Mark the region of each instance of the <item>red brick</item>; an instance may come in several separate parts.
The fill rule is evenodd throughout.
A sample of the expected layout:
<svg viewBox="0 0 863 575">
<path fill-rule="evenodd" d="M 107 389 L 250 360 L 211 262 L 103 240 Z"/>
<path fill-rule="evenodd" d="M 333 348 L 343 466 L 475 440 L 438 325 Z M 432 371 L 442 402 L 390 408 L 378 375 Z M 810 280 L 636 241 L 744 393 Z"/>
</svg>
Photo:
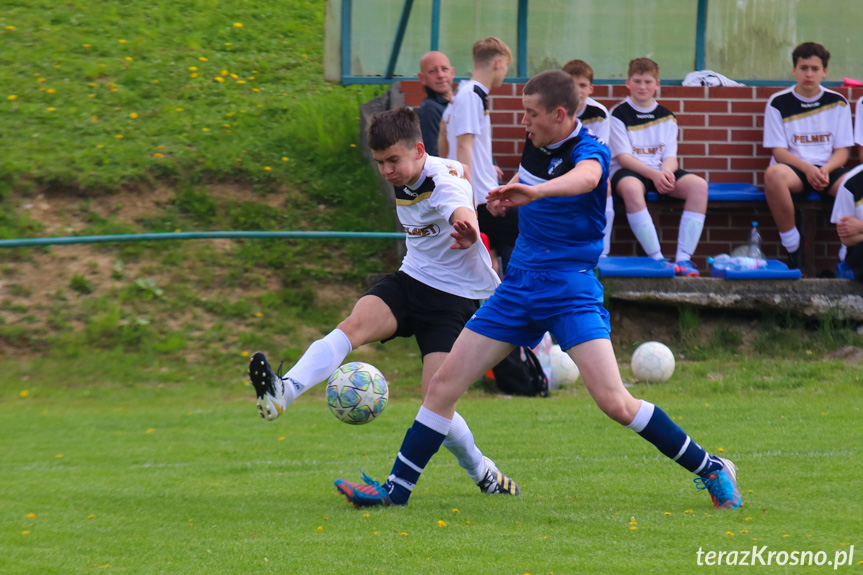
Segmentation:
<svg viewBox="0 0 863 575">
<path fill-rule="evenodd" d="M 709 143 L 709 155 L 742 156 L 751 157 L 753 154 L 755 145 L 751 144 L 747 144 Z"/>
<path fill-rule="evenodd" d="M 753 179 L 753 172 L 734 172 L 726 171 L 724 172 L 711 172 L 709 180 L 710 182 L 721 183 L 755 183 Z"/>
<path fill-rule="evenodd" d="M 612 91 L 612 97 L 619 100 L 625 98 L 629 95 L 629 89 L 624 85 L 611 85 Z"/>
<path fill-rule="evenodd" d="M 672 113 L 679 114 L 681 111 L 681 100 L 675 100 L 671 99 L 669 100 L 657 100 L 659 104 L 669 109 Z"/>
<path fill-rule="evenodd" d="M 505 83 L 498 87 L 494 88 L 489 92 L 492 97 L 499 96 L 514 96 L 520 93 L 520 89 L 518 92 L 516 89 L 519 84 L 515 84 Z"/>
<path fill-rule="evenodd" d="M 609 98 L 611 95 L 611 85 L 594 85 L 594 89 L 591 97 L 595 99 L 605 98 Z"/>
<path fill-rule="evenodd" d="M 702 143 L 698 143 L 680 142 L 678 145 L 678 156 L 682 157 L 691 156 L 702 156 L 706 155 L 706 145 Z"/>
<path fill-rule="evenodd" d="M 492 153 L 496 155 L 499 154 L 513 154 L 515 150 L 515 145 L 513 141 L 506 141 L 494 140 L 492 143 Z"/>
<path fill-rule="evenodd" d="M 734 101 L 730 102 L 731 106 L 731 113 L 740 113 L 763 114 L 765 110 L 766 102 L 758 100 L 752 101 Z"/>
<path fill-rule="evenodd" d="M 501 97 L 497 97 L 491 98 L 491 109 L 495 111 L 507 110 L 522 111 L 523 107 L 521 98 L 515 97 L 507 97 L 503 96 Z"/>
<path fill-rule="evenodd" d="M 523 140 L 526 136 L 526 131 L 524 127 L 514 126 L 495 126 L 492 131 L 493 137 L 495 140 L 504 139 Z"/>
<path fill-rule="evenodd" d="M 417 80 L 400 80 L 400 91 L 405 94 L 410 93 L 416 93 L 425 95 L 425 91 L 423 85 Z"/>
<path fill-rule="evenodd" d="M 704 127 L 705 125 L 706 116 L 699 114 L 682 114 L 676 116 L 677 122 L 679 126 L 685 126 Z"/>
<path fill-rule="evenodd" d="M 684 110 L 688 113 L 697 113 L 701 112 L 714 113 L 727 113 L 729 110 L 729 103 L 724 100 L 684 100 Z"/>
<path fill-rule="evenodd" d="M 769 160 L 765 158 L 731 158 L 731 169 L 740 170 L 750 170 L 754 171 L 761 170 L 765 170 L 769 164 Z"/>
<path fill-rule="evenodd" d="M 753 98 L 754 94 L 754 89 L 751 87 L 709 87 L 707 90 L 707 97 L 711 99 L 734 99 L 749 100 Z"/>
<path fill-rule="evenodd" d="M 683 168 L 690 171 L 702 169 L 703 170 L 724 170 L 728 169 L 728 159 L 724 157 L 688 157 L 683 159 Z"/>
<path fill-rule="evenodd" d="M 499 166 L 506 172 L 507 170 L 514 171 L 518 167 L 520 160 L 520 156 L 515 154 L 499 154 L 494 157 Z"/>
<path fill-rule="evenodd" d="M 518 124 L 520 119 L 518 114 L 513 112 L 499 112 L 491 111 L 490 116 L 491 122 L 493 126 L 514 125 Z"/>
<path fill-rule="evenodd" d="M 660 98 L 686 98 L 703 99 L 705 96 L 705 88 L 701 86 L 692 87 L 682 86 L 661 86 L 658 93 Z"/>
<path fill-rule="evenodd" d="M 689 128 L 688 128 L 683 128 L 682 133 L 681 140 L 690 142 L 699 141 L 719 141 L 724 142 L 728 140 L 728 130 L 724 129 Z"/>
<path fill-rule="evenodd" d="M 406 106 L 415 107 L 419 106 L 422 102 L 424 98 L 424 94 L 406 93 L 405 95 L 404 93 L 405 103 Z"/>
<path fill-rule="evenodd" d="M 759 99 L 767 100 L 774 94 L 782 90 L 787 88 L 789 86 L 770 86 L 766 87 L 756 87 L 756 98 Z"/>
<path fill-rule="evenodd" d="M 744 141 L 759 142 L 763 141 L 763 131 L 758 129 L 735 129 L 731 131 L 731 142 L 742 142 Z"/>
<path fill-rule="evenodd" d="M 752 127 L 754 115 L 718 115 L 712 114 L 708 116 L 708 124 L 711 126 L 722 126 L 745 127 Z"/>
</svg>

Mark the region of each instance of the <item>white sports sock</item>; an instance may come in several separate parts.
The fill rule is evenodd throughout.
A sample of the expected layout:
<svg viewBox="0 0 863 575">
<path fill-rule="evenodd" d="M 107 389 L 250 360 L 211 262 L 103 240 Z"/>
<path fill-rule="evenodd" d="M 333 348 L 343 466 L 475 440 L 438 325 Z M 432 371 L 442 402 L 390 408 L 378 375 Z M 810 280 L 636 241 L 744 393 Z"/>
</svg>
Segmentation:
<svg viewBox="0 0 863 575">
<path fill-rule="evenodd" d="M 801 235 L 795 225 L 792 229 L 785 232 L 780 232 L 780 239 L 783 246 L 789 252 L 795 252 L 800 246 Z"/>
<path fill-rule="evenodd" d="M 679 226 L 678 243 L 676 258 L 676 262 L 686 261 L 690 260 L 698 244 L 703 229 L 705 218 L 705 214 L 684 210 L 682 214 Z"/>
<path fill-rule="evenodd" d="M 604 230 L 603 246 L 603 250 L 600 257 L 608 256 L 610 252 L 610 242 L 615 214 L 613 203 L 613 199 L 611 196 L 607 196 L 605 211 L 606 221 L 607 219 L 606 226 Z"/>
<path fill-rule="evenodd" d="M 648 256 L 654 259 L 663 259 L 663 257 L 655 226 L 648 210 L 645 207 L 643 210 L 633 213 L 627 213 L 627 218 L 631 228 L 636 238 Z"/>
<path fill-rule="evenodd" d="M 300 359 L 282 379 L 291 379 L 295 391 L 295 398 L 315 385 L 327 379 L 342 363 L 345 358 L 352 350 L 350 340 L 344 332 L 337 328 L 323 338 L 312 343 Z"/>
<path fill-rule="evenodd" d="M 483 454 L 475 444 L 474 437 L 464 418 L 456 412 L 453 417 L 452 422 L 443 444 L 456 458 L 460 466 L 465 469 L 474 482 L 478 482 L 485 476 L 486 466 L 483 460 Z"/>
<path fill-rule="evenodd" d="M 838 253 L 838 257 L 839 261 L 844 262 L 846 258 L 847 254 L 847 246 L 843 244 L 844 245 L 841 245 Z M 863 119 L 860 120 L 863 121 Z"/>
</svg>

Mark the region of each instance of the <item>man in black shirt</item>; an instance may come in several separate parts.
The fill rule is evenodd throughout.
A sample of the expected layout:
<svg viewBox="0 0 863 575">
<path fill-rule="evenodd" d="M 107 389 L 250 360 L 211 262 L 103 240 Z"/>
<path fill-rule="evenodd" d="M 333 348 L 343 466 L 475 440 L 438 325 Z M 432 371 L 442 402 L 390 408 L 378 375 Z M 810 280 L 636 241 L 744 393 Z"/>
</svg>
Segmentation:
<svg viewBox="0 0 863 575">
<path fill-rule="evenodd" d="M 438 138 L 442 113 L 453 97 L 452 85 L 454 77 L 454 71 L 447 56 L 441 52 L 433 51 L 425 54 L 420 61 L 420 71 L 417 75 L 420 82 L 424 87 L 427 95 L 417 110 L 420 121 L 422 136 L 426 151 L 429 155 L 439 156 Z"/>
</svg>

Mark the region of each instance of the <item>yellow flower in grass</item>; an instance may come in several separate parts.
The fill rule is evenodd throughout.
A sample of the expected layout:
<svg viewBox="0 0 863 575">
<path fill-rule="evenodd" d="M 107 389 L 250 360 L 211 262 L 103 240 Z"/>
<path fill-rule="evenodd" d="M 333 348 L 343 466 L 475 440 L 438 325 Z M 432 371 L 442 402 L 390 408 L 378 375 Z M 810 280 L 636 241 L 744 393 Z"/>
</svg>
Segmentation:
<svg viewBox="0 0 863 575">
<path fill-rule="evenodd" d="M 438 522 L 438 526 L 441 527 L 446 527 L 447 525 L 447 523 L 442 520 L 439 520 Z"/>
<path fill-rule="evenodd" d="M 122 134 L 118 134 L 114 136 L 116 137 L 114 138 L 119 139 L 123 139 L 124 136 Z"/>
<path fill-rule="evenodd" d="M 128 116 L 132 119 L 136 119 L 138 118 L 138 114 L 134 112 L 133 112 Z"/>
<path fill-rule="evenodd" d="M 264 169 L 266 171 L 271 171 L 272 169 L 271 167 L 267 166 L 265 166 Z"/>
<path fill-rule="evenodd" d="M 242 28 L 244 24 L 237 22 L 232 25 L 237 28 Z"/>
<path fill-rule="evenodd" d="M 24 398 L 28 397 L 29 393 L 29 391 L 27 390 L 23 390 L 19 393 L 19 397 Z"/>
<path fill-rule="evenodd" d="M 26 517 L 30 519 L 34 519 L 36 516 L 36 514 L 34 513 L 28 513 Z"/>
<path fill-rule="evenodd" d="M 288 162 L 289 160 L 289 158 L 287 157 L 283 157 L 280 159 L 284 162 Z"/>
<path fill-rule="evenodd" d="M 165 156 L 161 153 L 157 152 L 152 155 L 156 158 L 162 158 Z"/>
<path fill-rule="evenodd" d="M 215 81 L 220 82 L 220 83 L 224 82 L 224 78 L 220 77 L 222 76 L 217 76 L 216 78 L 215 76 Z"/>
<path fill-rule="evenodd" d="M 14 100 L 18 98 L 18 96 L 16 95 L 10 95 L 6 98 L 9 100 Z"/>
<path fill-rule="evenodd" d="M 220 76 L 227 76 L 229 75 L 229 71 L 227 70 L 221 70 L 220 74 L 222 75 Z"/>
<path fill-rule="evenodd" d="M 132 62 L 134 58 L 126 56 L 128 57 L 125 57 L 125 60 L 128 62 Z"/>
<path fill-rule="evenodd" d="M 93 46 L 90 44 L 83 44 L 82 46 L 86 48 L 90 48 Z"/>
<path fill-rule="evenodd" d="M 194 66 L 192 66 L 188 68 L 188 70 L 193 72 L 198 71 L 198 68 Z"/>
<path fill-rule="evenodd" d="M 323 527 L 318 525 L 317 530 L 319 533 L 323 531 Z"/>
<path fill-rule="evenodd" d="M 12 31 L 16 30 L 16 27 L 11 25 L 10 25 L 6 27 L 6 30 Z"/>
<path fill-rule="evenodd" d="M 154 428 L 150 428 L 146 430 L 146 433 L 153 433 L 155 431 Z"/>
<path fill-rule="evenodd" d="M 121 39 L 117 42 L 121 43 L 125 43 L 128 42 L 124 39 Z"/>
<path fill-rule="evenodd" d="M 57 111 L 56 110 L 56 108 L 52 107 L 48 107 L 47 110 L 49 112 Z"/>
</svg>

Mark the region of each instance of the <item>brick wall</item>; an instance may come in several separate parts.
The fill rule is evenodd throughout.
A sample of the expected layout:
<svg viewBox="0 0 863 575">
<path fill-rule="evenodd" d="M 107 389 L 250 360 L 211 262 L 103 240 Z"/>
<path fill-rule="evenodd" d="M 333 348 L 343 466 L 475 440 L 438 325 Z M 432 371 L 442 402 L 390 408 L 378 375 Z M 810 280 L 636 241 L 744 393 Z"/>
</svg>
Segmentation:
<svg viewBox="0 0 863 575">
<path fill-rule="evenodd" d="M 770 160 L 769 151 L 762 147 L 763 114 L 767 99 L 781 87 L 698 87 L 667 86 L 661 87 L 656 99 L 675 114 L 680 130 L 678 149 L 681 167 L 716 183 L 728 182 L 751 183 L 763 188 L 763 173 Z M 752 220 L 758 220 L 767 257 L 784 260 L 784 251 L 779 242 L 778 233 L 766 204 L 733 204 L 711 203 L 708 208 L 706 224 L 694 262 L 704 269 L 707 256 L 729 251 L 747 240 Z M 495 158 L 508 179 L 517 169 L 525 135 L 524 128 L 520 125 L 522 84 L 507 84 L 492 91 L 490 102 Z M 839 244 L 834 228 L 829 222 L 829 205 L 816 214 L 816 270 L 835 268 Z M 657 203 L 649 206 L 656 222 L 664 254 L 673 258 L 676 245 L 680 205 Z M 612 255 L 640 255 L 640 248 L 630 230 L 622 206 L 617 211 L 612 239 Z M 610 108 L 629 94 L 624 85 L 596 85 L 592 97 Z M 404 95 L 406 105 L 418 106 L 424 97 L 424 90 L 418 81 L 402 81 L 399 88 Z M 852 103 L 863 95 L 863 89 L 838 88 Z M 857 165 L 857 148 L 851 150 L 851 165 Z"/>
</svg>

